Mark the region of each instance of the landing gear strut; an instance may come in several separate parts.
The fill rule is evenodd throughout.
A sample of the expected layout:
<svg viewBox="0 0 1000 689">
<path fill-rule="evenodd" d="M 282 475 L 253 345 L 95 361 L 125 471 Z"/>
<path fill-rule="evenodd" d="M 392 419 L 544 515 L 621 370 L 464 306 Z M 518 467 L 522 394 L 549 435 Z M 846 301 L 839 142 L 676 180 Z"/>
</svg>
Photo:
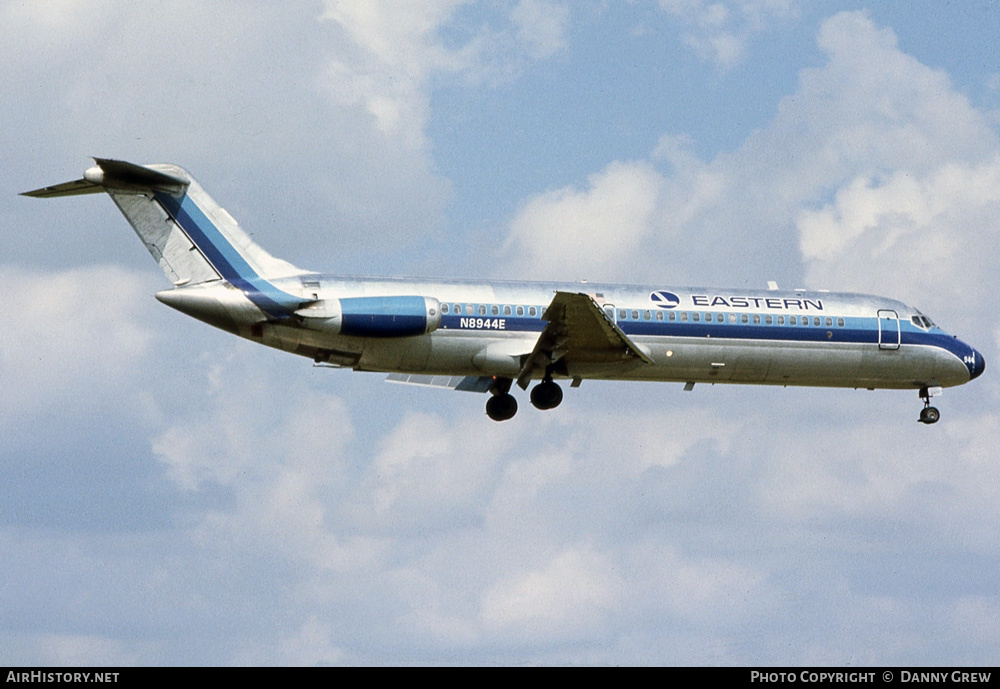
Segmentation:
<svg viewBox="0 0 1000 689">
<path fill-rule="evenodd" d="M 497 378 L 489 390 L 491 396 L 486 405 L 486 413 L 493 420 L 498 422 L 508 420 L 516 414 L 518 407 L 516 399 L 509 392 L 512 382 L 510 378 Z"/>
<path fill-rule="evenodd" d="M 929 425 L 937 422 L 940 417 L 940 413 L 938 409 L 930 405 L 930 401 L 931 397 L 941 392 L 941 387 L 931 388 L 925 386 L 921 389 L 919 394 L 924 403 L 924 407 L 921 411 L 919 417 L 919 422 Z"/>
</svg>

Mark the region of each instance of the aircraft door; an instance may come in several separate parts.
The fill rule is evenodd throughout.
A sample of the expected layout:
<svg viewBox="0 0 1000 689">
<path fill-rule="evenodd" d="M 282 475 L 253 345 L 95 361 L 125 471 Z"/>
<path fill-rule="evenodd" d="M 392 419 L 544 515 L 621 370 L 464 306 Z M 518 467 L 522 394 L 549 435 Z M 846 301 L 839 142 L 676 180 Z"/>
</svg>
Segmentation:
<svg viewBox="0 0 1000 689">
<path fill-rule="evenodd" d="M 879 310 L 877 314 L 878 326 L 878 338 L 879 348 L 885 350 L 895 350 L 899 349 L 900 343 L 900 327 L 898 314 L 895 310 Z"/>
</svg>

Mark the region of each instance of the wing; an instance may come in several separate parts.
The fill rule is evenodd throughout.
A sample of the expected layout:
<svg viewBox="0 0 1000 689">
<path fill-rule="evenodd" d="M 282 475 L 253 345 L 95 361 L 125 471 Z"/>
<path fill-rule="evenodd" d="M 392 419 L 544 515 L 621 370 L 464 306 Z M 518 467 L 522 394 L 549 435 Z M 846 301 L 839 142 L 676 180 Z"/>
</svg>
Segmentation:
<svg viewBox="0 0 1000 689">
<path fill-rule="evenodd" d="M 454 389 L 459 391 L 482 392 L 487 392 L 495 381 L 493 377 L 487 376 L 455 376 L 439 375 L 441 376 L 394 373 L 386 377 L 388 382 Z"/>
<path fill-rule="evenodd" d="M 517 383 L 522 389 L 526 388 L 534 373 L 560 361 L 571 362 L 606 363 L 625 362 L 637 360 L 650 364 L 654 363 L 617 325 L 589 294 L 558 291 L 543 315 L 548 323 L 540 335 L 531 354 L 525 362 L 517 379 Z"/>
</svg>

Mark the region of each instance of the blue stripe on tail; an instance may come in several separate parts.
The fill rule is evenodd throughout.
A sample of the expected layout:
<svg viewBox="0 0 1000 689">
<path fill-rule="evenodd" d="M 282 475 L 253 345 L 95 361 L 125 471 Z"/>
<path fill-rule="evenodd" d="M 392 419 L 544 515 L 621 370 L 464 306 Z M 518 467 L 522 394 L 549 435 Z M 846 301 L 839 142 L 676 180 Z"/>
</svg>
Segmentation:
<svg viewBox="0 0 1000 689">
<path fill-rule="evenodd" d="M 280 290 L 261 276 L 257 272 L 217 226 L 212 222 L 187 194 L 179 198 L 160 192 L 155 192 L 155 197 L 222 277 L 241 290 L 249 300 L 269 316 L 280 319 L 289 317 L 304 302 L 302 298 Z"/>
</svg>

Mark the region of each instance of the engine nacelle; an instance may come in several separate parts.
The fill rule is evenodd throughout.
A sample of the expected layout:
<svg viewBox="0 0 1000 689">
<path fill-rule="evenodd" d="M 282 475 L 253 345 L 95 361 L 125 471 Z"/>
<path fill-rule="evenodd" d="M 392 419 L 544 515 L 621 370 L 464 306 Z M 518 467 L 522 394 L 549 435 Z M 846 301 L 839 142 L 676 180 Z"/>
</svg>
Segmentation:
<svg viewBox="0 0 1000 689">
<path fill-rule="evenodd" d="M 322 300 L 295 312 L 303 319 L 305 327 L 331 333 L 350 336 L 385 338 L 413 336 L 429 333 L 437 329 L 441 321 L 441 311 L 439 302 L 436 298 L 417 296 L 385 296 L 381 297 L 354 297 Z"/>
</svg>

